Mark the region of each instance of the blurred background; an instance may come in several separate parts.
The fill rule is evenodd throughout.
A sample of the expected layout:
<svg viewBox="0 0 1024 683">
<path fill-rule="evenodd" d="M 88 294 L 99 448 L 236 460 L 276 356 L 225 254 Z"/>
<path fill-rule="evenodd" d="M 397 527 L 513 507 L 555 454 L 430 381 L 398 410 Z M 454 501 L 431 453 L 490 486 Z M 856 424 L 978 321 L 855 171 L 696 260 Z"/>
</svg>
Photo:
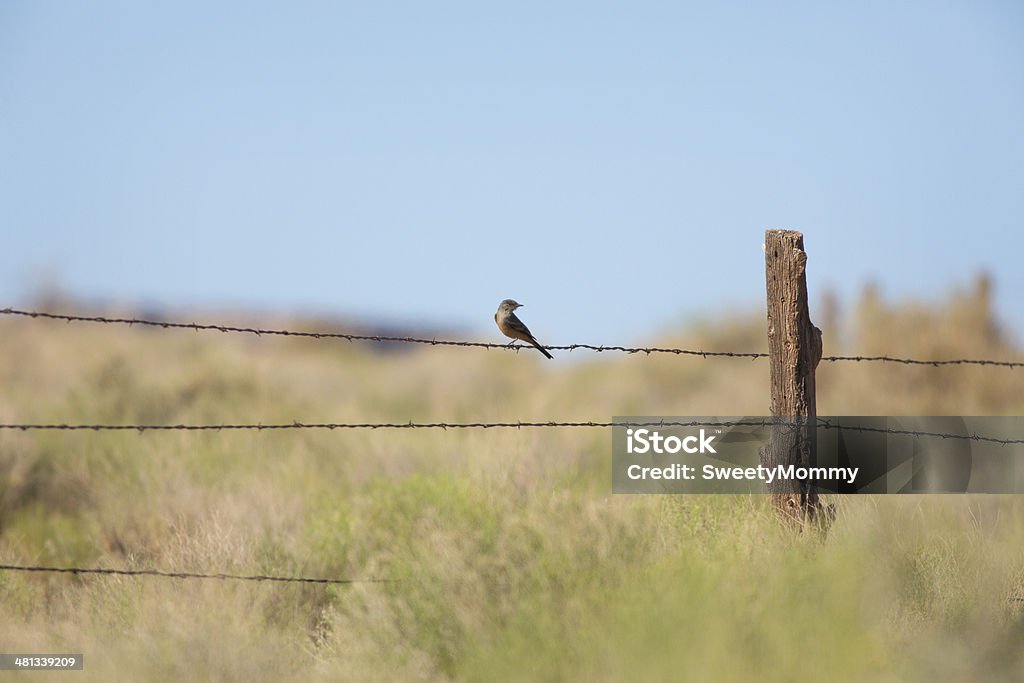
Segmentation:
<svg viewBox="0 0 1024 683">
<path fill-rule="evenodd" d="M 0 253 L 0 299 L 10 305 L 58 291 L 78 303 L 193 312 L 208 309 L 346 316 L 376 323 L 441 325 L 497 337 L 490 315 L 503 297 L 527 304 L 521 315 L 545 343 L 626 343 L 725 310 L 763 310 L 763 229 L 786 227 L 805 232 L 812 302 L 830 291 L 839 304 L 850 303 L 868 282 L 886 297 L 942 302 L 952 284 L 967 284 L 982 270 L 991 276 L 994 310 L 1012 330 L 1024 325 L 1021 217 L 1024 213 L 1024 5 L 984 1 L 928 3 L 554 3 L 266 3 L 262 2 L 70 3 L 6 2 L 0 5 L 0 201 L 6 242 Z"/>
</svg>

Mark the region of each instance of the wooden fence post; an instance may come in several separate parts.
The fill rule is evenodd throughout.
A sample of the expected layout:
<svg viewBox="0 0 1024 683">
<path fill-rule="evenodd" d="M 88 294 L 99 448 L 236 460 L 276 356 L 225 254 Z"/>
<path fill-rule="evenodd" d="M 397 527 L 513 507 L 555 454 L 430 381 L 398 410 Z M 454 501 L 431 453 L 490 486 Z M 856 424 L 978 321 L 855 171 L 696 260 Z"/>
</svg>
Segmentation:
<svg viewBox="0 0 1024 683">
<path fill-rule="evenodd" d="M 773 426 L 770 443 L 760 451 L 760 461 L 766 468 L 781 465 L 809 466 L 813 463 L 816 450 L 816 423 L 815 371 L 822 354 L 821 331 L 810 322 L 805 272 L 807 256 L 803 248 L 803 234 L 788 230 L 766 230 L 765 237 L 768 330 L 771 382 L 771 414 L 784 423 Z M 802 523 L 814 519 L 819 512 L 818 494 L 806 481 L 776 480 L 769 488 L 774 506 L 785 518 Z"/>
</svg>

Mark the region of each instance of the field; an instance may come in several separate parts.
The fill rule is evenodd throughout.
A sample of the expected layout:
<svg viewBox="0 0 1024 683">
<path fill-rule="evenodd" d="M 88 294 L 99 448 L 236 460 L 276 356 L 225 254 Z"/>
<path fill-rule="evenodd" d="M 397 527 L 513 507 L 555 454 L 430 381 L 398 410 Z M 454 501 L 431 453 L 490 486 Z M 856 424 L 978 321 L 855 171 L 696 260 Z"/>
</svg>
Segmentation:
<svg viewBox="0 0 1024 683">
<path fill-rule="evenodd" d="M 610 495 L 610 435 L 605 429 L 553 429 L 230 432 L 0 432 L 0 563 L 391 580 L 338 586 L 0 572 L 0 652 L 84 652 L 86 680 L 745 680 L 1020 680 L 1024 675 L 1024 500 L 1011 496 L 866 497 L 834 499 L 838 514 L 829 534 L 785 532 L 760 497 Z M 61 323 L 0 318 L 0 422 L 158 423 L 605 420 L 614 415 L 754 415 L 768 412 L 767 362 L 747 360 L 575 353 L 573 363 L 548 363 L 535 352 L 405 347 L 388 351 L 350 343 Z M 943 306 L 888 301 L 869 289 L 849 314 L 821 304 L 811 311 L 825 333 L 825 352 L 1018 359 L 1023 350 L 995 323 L 984 283 L 947 295 Z M 1024 411 L 1024 371 L 981 367 L 937 368 L 848 363 L 822 365 L 817 376 L 820 414 L 1019 415 Z M 763 314 L 736 314 L 731 320 L 689 321 L 649 342 L 705 349 L 766 350 Z M 72 675 L 25 673 L 23 679 L 48 680 Z"/>
</svg>

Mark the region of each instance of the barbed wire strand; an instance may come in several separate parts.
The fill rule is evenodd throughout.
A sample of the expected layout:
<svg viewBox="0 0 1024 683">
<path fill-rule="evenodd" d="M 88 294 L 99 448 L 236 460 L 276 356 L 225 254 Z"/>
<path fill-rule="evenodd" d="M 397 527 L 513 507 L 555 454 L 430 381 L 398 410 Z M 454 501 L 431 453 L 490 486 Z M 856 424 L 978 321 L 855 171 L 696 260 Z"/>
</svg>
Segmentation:
<svg viewBox="0 0 1024 683">
<path fill-rule="evenodd" d="M 120 575 L 127 576 L 151 576 L 180 579 L 204 579 L 227 580 L 259 581 L 287 583 L 328 584 L 343 585 L 361 583 L 391 583 L 389 579 L 343 579 L 300 577 L 287 577 L 267 575 L 240 575 L 221 573 L 176 572 L 151 569 L 141 569 L 137 570 L 106 568 L 57 567 L 0 564 L 0 570 L 9 571 L 36 572 L 76 574 Z"/>
<path fill-rule="evenodd" d="M 281 329 L 246 327 L 215 324 L 189 323 L 128 318 L 112 318 L 101 316 L 90 316 L 68 315 L 7 308 L 0 310 L 0 314 L 74 322 L 86 322 L 146 326 L 167 329 L 188 329 L 198 331 L 218 331 L 226 333 L 243 333 L 261 336 L 277 336 L 319 339 L 341 339 L 351 341 L 388 342 L 491 349 L 519 350 L 530 347 L 497 343 L 376 335 L 355 334 L 335 332 L 297 331 Z M 597 352 L 614 351 L 629 353 L 667 353 L 679 355 L 741 357 L 753 359 L 767 357 L 767 353 L 740 353 L 720 351 L 705 351 L 676 348 L 611 346 L 582 344 L 572 344 L 560 346 L 545 346 L 546 349 L 572 351 L 578 348 Z"/>
<path fill-rule="evenodd" d="M 339 579 L 296 577 L 285 577 L 262 575 L 236 575 L 220 573 L 208 574 L 189 572 L 173 572 L 158 570 L 135 570 L 104 568 L 28 566 L 20 565 L 0 564 L 0 571 L 14 571 L 38 573 L 53 573 L 79 575 L 100 575 L 141 576 L 177 579 L 182 580 L 196 579 L 205 580 L 235 580 L 265 582 L 292 582 L 327 585 L 350 585 L 358 583 L 394 583 L 395 581 L 387 579 Z M 1024 596 L 1008 596 L 1008 602 L 1024 602 Z"/>
<path fill-rule="evenodd" d="M 439 422 L 427 423 L 304 423 L 300 422 L 269 424 L 256 423 L 240 424 L 115 425 L 111 424 L 48 424 L 14 423 L 0 424 L 0 429 L 28 431 L 33 430 L 82 431 L 209 431 L 253 430 L 258 431 L 304 429 L 336 430 L 349 429 L 453 429 L 592 428 L 629 427 L 733 427 L 741 426 L 768 427 L 773 425 L 798 427 L 807 424 L 799 421 L 765 419 L 763 420 L 713 421 L 600 422 L 592 421 L 562 422 L 551 421 L 535 422 L 484 422 L 462 423 Z M 962 434 L 852 425 L 834 424 L 824 418 L 816 418 L 818 428 L 909 436 L 975 441 L 1007 445 L 1024 445 L 1024 439 L 1007 439 L 976 434 Z"/>
<path fill-rule="evenodd" d="M 225 333 L 242 333 L 260 336 L 277 336 L 319 339 L 341 339 L 351 341 L 423 344 L 427 345 L 511 350 L 516 351 L 530 347 L 497 343 L 394 336 L 354 334 L 335 332 L 299 331 L 282 329 L 247 327 L 216 324 L 191 323 L 97 316 L 70 315 L 6 308 L 0 310 L 0 314 L 73 322 L 86 322 L 135 326 L 145 326 L 166 329 L 187 329 L 197 331 L 219 331 Z M 753 360 L 770 357 L 768 353 L 754 352 L 710 351 L 668 347 L 634 347 L 575 343 L 566 345 L 544 346 L 547 350 L 561 351 L 588 350 L 596 352 L 621 352 L 631 354 L 647 354 L 658 353 L 706 357 L 748 358 Z M 974 365 L 1013 368 L 1024 367 L 1024 361 L 1010 361 L 962 358 L 954 359 L 918 359 L 881 355 L 877 356 L 825 356 L 820 359 L 827 362 L 879 362 L 938 367 L 952 365 Z"/>
<path fill-rule="evenodd" d="M 979 435 L 975 433 L 969 434 L 959 434 L 938 432 L 909 430 L 885 427 L 886 428 L 854 425 L 833 425 L 829 420 L 818 418 L 818 427 L 825 429 L 831 429 L 851 431 L 920 437 L 926 437 L 947 439 L 964 440 L 993 443 L 1003 445 L 1024 445 L 1024 439 L 1006 439 L 995 437 Z"/>
<path fill-rule="evenodd" d="M 304 423 L 300 422 L 284 423 L 206 424 L 124 425 L 102 424 L 20 424 L 14 423 L 0 424 L 0 429 L 21 430 L 138 431 L 169 431 L 173 430 L 194 431 L 319 429 L 329 430 L 342 429 L 459 429 L 482 428 L 581 427 L 648 426 L 753 426 L 768 424 L 760 422 L 743 423 L 739 422 L 718 423 L 698 422 L 687 423 L 675 422 L 657 422 L 643 423 L 583 421 L 569 422 L 546 421 L 542 422 L 517 421 L 513 422 L 484 422 L 462 423 L 439 422 L 427 423 L 406 422 L 398 423 Z"/>
</svg>

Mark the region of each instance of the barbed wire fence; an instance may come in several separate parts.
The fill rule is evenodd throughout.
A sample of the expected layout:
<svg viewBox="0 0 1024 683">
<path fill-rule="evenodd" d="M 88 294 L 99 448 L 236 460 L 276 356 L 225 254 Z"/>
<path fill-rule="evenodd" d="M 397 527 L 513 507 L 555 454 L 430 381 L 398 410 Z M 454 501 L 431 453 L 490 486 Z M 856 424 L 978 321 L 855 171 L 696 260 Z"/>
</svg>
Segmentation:
<svg viewBox="0 0 1024 683">
<path fill-rule="evenodd" d="M 423 429 L 440 430 L 556 428 L 673 427 L 761 427 L 781 424 L 778 419 L 769 420 L 624 422 L 618 421 L 423 422 L 323 423 L 172 424 L 84 424 L 2 423 L 0 430 L 37 431 L 113 431 L 126 432 L 209 431 L 348 430 Z M 148 327 L 171 330 L 214 331 L 225 333 L 361 342 L 388 343 L 516 351 L 526 347 L 476 341 L 266 328 L 219 324 L 87 315 L 76 315 L 10 308 L 3 308 L 0 315 L 68 322 Z M 125 569 L 94 567 L 59 567 L 32 565 L 0 564 L 0 571 L 163 578 L 333 585 L 348 585 L 360 583 L 392 583 L 392 579 L 380 578 L 360 579 L 188 572 L 153 569 Z M 545 346 L 546 350 L 565 351 L 587 350 L 598 353 L 617 352 L 628 354 L 667 354 L 705 358 L 738 358 L 756 360 L 771 357 L 767 352 L 742 352 L 664 347 L 638 347 L 574 343 L 565 345 Z M 1011 369 L 1024 368 L 1024 361 L 968 358 L 922 359 L 883 355 L 867 356 L 820 356 L 821 362 L 875 362 L 936 367 L 972 365 Z M 818 428 L 880 433 L 913 437 L 976 441 L 1004 445 L 1024 445 L 1024 439 L 1008 439 L 985 435 L 919 431 L 858 425 L 833 425 L 827 418 L 815 418 Z"/>
<path fill-rule="evenodd" d="M 70 322 L 85 322 L 101 324 L 151 327 L 165 329 L 181 329 L 197 331 L 214 331 L 265 336 L 295 337 L 322 340 L 336 340 L 414 344 L 434 346 L 491 349 L 514 351 L 530 347 L 497 343 L 462 340 L 431 339 L 403 336 L 369 335 L 324 331 L 309 331 L 237 326 L 221 324 L 151 320 L 136 318 L 73 315 L 5 308 L 0 310 L 0 314 L 5 315 Z M 726 357 L 756 360 L 771 357 L 768 352 L 742 352 L 661 347 L 637 347 L 574 343 L 565 345 L 541 346 L 550 351 L 566 351 L 587 350 L 595 352 L 619 352 L 629 354 L 668 354 L 710 358 Z M 957 365 L 971 365 L 1013 368 L 1024 368 L 1024 361 L 963 358 L 947 359 L 919 359 L 880 355 L 870 356 L 845 355 L 841 356 L 823 356 L 820 360 L 830 362 L 877 362 L 938 367 Z"/>
</svg>

